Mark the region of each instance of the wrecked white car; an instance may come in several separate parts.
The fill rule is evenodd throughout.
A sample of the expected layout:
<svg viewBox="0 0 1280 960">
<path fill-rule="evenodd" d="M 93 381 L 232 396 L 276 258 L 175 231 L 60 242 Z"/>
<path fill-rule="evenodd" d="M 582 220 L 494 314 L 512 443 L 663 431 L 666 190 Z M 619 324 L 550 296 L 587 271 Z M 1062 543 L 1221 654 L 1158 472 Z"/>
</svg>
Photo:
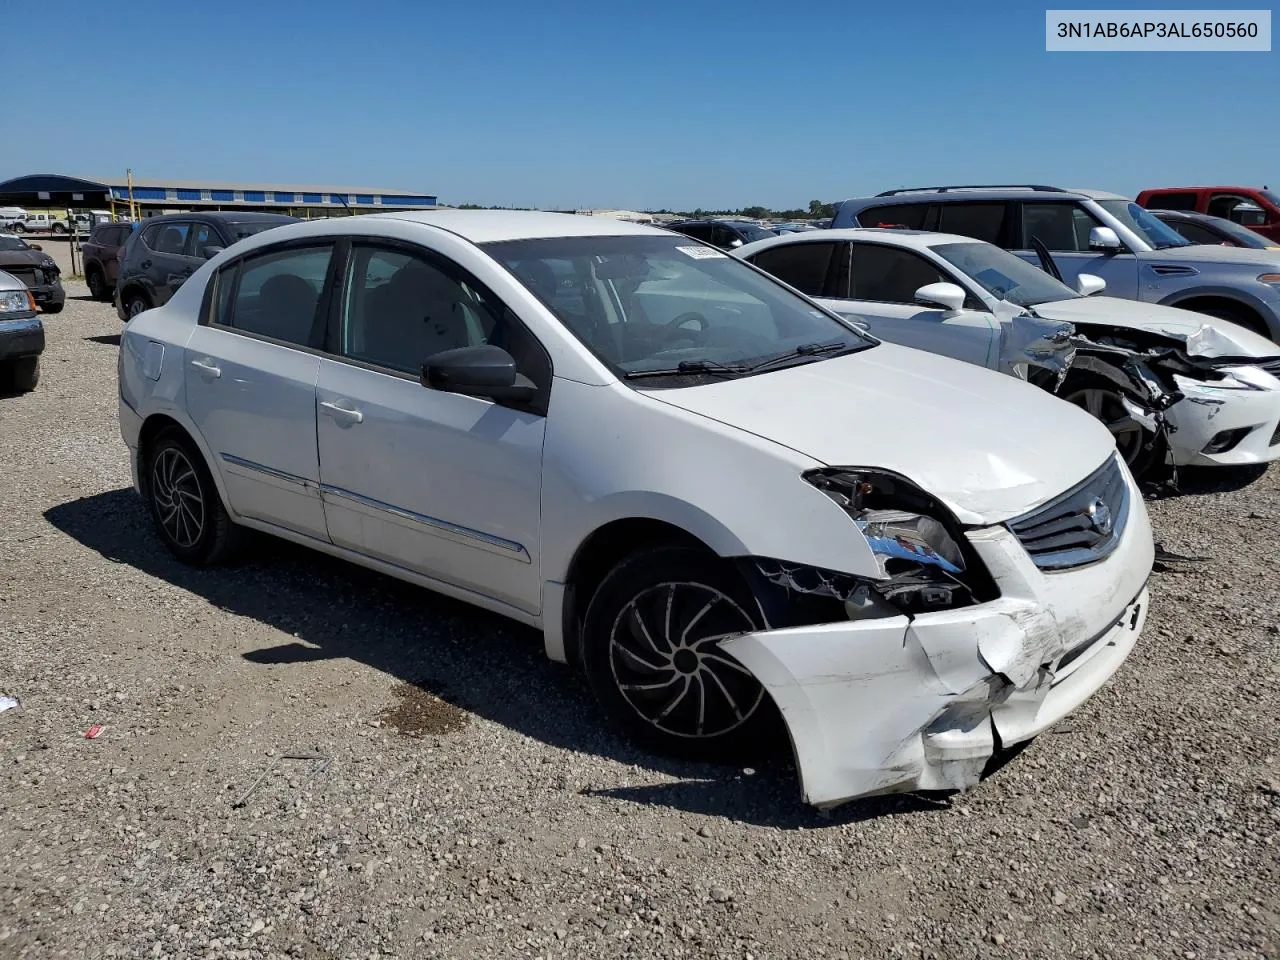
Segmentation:
<svg viewBox="0 0 1280 960">
<path fill-rule="evenodd" d="M 1136 475 L 1155 475 L 1167 466 L 1260 464 L 1280 457 L 1280 346 L 1234 323 L 1174 308 L 1098 296 L 1106 284 L 1096 276 L 1080 275 L 1078 292 L 1044 271 L 1057 269 L 1045 251 L 1042 270 L 991 244 L 956 235 L 873 227 L 764 239 L 734 252 L 884 339 L 959 359 L 1027 379 L 1086 409 L 1109 427 L 1118 449 Z"/>
<path fill-rule="evenodd" d="M 1154 546 L 1143 502 L 1107 431 L 1084 413 L 1017 379 L 872 339 L 757 270 L 697 241 L 656 229 L 597 218 L 514 212 L 441 211 L 344 218 L 287 225 L 240 242 L 201 266 L 165 306 L 133 317 L 122 333 L 118 414 L 139 489 L 162 541 L 184 562 L 209 565 L 230 554 L 244 528 L 281 536 L 539 627 L 550 657 L 580 665 L 605 712 L 641 742 L 665 750 L 724 761 L 786 728 L 809 802 L 825 806 L 874 792 L 971 787 L 1002 749 L 1028 740 L 1080 705 L 1120 667 L 1143 629 Z"/>
</svg>

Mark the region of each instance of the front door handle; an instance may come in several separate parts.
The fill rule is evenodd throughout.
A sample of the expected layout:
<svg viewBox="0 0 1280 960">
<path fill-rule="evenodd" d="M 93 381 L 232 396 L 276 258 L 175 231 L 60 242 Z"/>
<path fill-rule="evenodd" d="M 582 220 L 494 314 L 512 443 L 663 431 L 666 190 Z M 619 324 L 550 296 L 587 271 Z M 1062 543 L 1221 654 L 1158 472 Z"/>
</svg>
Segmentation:
<svg viewBox="0 0 1280 960">
<path fill-rule="evenodd" d="M 320 406 L 324 412 L 335 419 L 341 425 L 357 424 L 363 422 L 363 415 L 360 410 L 340 405 L 340 402 L 321 401 Z"/>
<path fill-rule="evenodd" d="M 191 365 L 201 371 L 202 374 L 214 379 L 221 378 L 221 369 L 216 365 L 214 361 L 208 358 L 191 361 Z"/>
<path fill-rule="evenodd" d="M 149 269 L 152 265 L 152 260 L 148 259 L 143 261 L 138 265 L 142 269 Z"/>
</svg>

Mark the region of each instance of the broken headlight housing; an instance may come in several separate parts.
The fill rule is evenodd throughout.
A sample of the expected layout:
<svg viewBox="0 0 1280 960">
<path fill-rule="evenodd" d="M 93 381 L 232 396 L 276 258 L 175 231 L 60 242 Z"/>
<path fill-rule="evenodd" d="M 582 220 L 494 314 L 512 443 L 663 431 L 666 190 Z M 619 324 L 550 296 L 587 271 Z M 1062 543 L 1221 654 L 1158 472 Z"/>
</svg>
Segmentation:
<svg viewBox="0 0 1280 960">
<path fill-rule="evenodd" d="M 862 532 L 875 559 L 880 577 L 869 578 L 775 560 L 756 559 L 756 572 L 774 586 L 783 588 L 788 595 L 842 602 L 845 615 L 854 620 L 951 609 L 989 600 L 998 595 L 995 585 L 972 550 L 958 524 L 943 505 L 901 475 L 855 468 L 830 468 L 807 472 L 803 478 L 841 506 Z"/>
</svg>

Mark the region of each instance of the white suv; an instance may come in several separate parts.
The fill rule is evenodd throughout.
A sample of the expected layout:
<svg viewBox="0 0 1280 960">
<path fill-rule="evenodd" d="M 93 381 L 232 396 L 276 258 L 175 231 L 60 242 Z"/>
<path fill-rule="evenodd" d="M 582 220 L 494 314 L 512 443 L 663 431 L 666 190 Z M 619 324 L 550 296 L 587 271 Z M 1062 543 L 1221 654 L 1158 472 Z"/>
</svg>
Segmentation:
<svg viewBox="0 0 1280 960">
<path fill-rule="evenodd" d="M 535 213 L 443 211 L 344 218 L 287 225 L 241 241 L 200 267 L 165 306 L 139 314 L 124 327 L 120 356 L 120 423 L 140 491 L 169 550 L 199 565 L 225 557 L 244 527 L 276 535 L 476 604 L 542 630 L 548 656 L 580 665 L 605 712 L 644 744 L 721 760 L 754 749 L 771 730 L 786 725 L 808 801 L 825 806 L 868 793 L 972 786 L 998 749 L 1026 741 L 1081 704 L 1123 663 L 1143 627 L 1153 547 L 1144 503 L 1105 429 L 1082 412 L 1012 378 L 869 338 L 763 273 L 705 244 L 658 229 L 589 217 Z"/>
</svg>

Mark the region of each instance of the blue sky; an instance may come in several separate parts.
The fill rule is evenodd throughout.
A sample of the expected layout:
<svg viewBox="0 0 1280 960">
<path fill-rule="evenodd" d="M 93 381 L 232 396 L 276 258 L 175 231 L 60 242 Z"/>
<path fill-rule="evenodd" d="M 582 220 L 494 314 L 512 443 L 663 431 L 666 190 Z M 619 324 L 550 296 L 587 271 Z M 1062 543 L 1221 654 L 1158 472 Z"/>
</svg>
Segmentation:
<svg viewBox="0 0 1280 960">
<path fill-rule="evenodd" d="M 331 2 L 132 0 L 124 4 L 41 0 L 42 43 L 23 42 L 24 60 L 43 48 L 51 63 L 24 70 L 34 89 L 9 105 L 0 179 L 38 171 L 114 177 L 127 168 L 154 177 L 383 187 L 436 193 L 442 201 L 553 207 L 705 208 L 803 205 L 901 186 L 946 182 L 1043 182 L 1135 192 L 1144 186 L 1215 182 L 1280 185 L 1279 53 L 1046 53 L 1043 6 L 935 2 L 857 4 L 820 0 L 768 4 L 654 0 L 640 4 L 520 0 Z M 24 123 L 28 136 L 12 137 L 13 122 Z"/>
</svg>

